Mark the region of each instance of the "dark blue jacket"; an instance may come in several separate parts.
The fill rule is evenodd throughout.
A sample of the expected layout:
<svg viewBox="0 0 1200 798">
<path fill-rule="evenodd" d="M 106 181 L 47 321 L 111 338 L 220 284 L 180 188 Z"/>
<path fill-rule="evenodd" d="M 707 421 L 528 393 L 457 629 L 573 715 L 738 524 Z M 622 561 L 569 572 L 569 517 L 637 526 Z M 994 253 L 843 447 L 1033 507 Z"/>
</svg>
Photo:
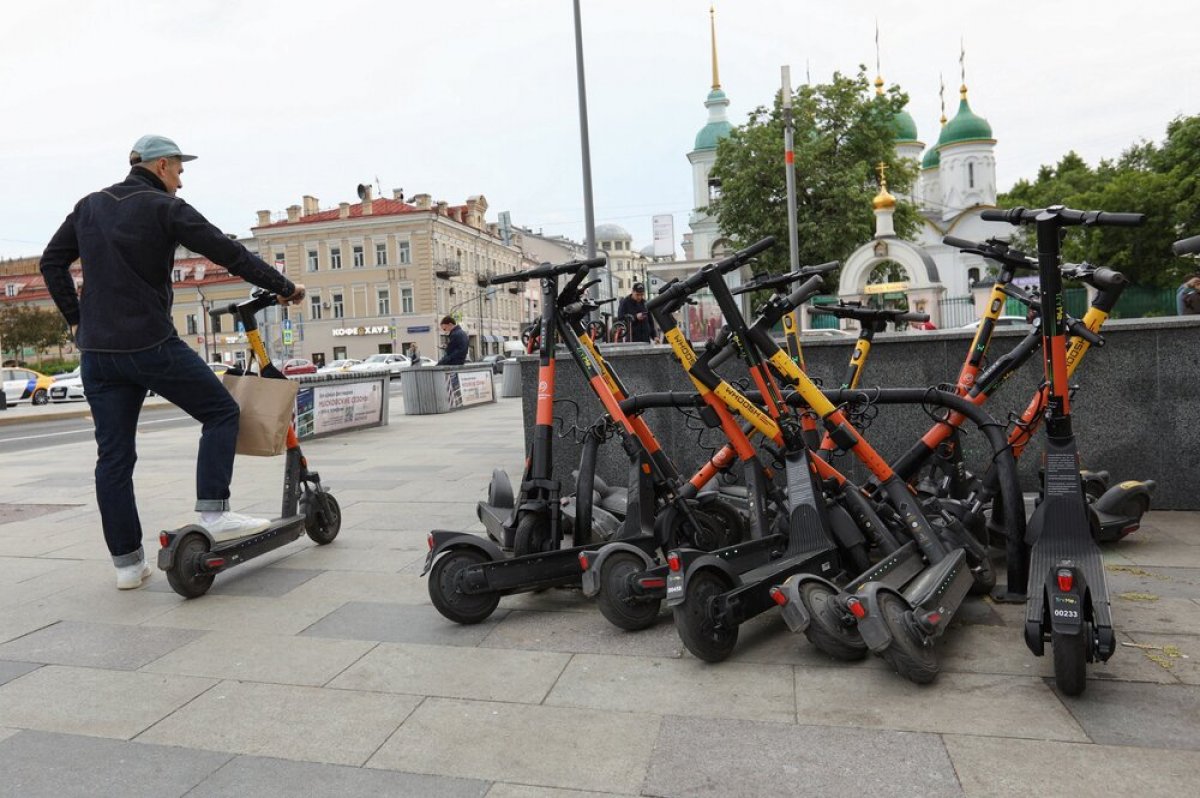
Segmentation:
<svg viewBox="0 0 1200 798">
<path fill-rule="evenodd" d="M 645 301 L 639 301 L 628 295 L 619 302 L 616 320 L 624 320 L 632 324 L 629 333 L 629 341 L 649 343 L 656 333 L 656 328 L 652 317 L 647 311 Z M 640 320 L 636 318 L 639 314 L 643 314 L 644 318 Z"/>
<path fill-rule="evenodd" d="M 82 198 L 54 235 L 41 258 L 40 269 L 52 298 L 69 325 L 78 325 L 76 344 L 83 351 L 128 352 L 146 350 L 176 335 L 170 314 L 173 301 L 172 276 L 175 249 L 179 243 L 252 283 L 286 297 L 296 290 L 290 280 L 221 232 L 184 201 L 167 193 L 162 182 L 148 170 L 134 167 L 124 181 Z M 84 281 L 82 294 L 78 296 L 68 266 L 77 259 L 81 259 Z"/>
<path fill-rule="evenodd" d="M 465 363 L 469 347 L 468 335 L 459 325 L 455 325 L 448 334 L 448 338 L 445 355 L 438 361 L 438 365 L 461 365 Z"/>
</svg>

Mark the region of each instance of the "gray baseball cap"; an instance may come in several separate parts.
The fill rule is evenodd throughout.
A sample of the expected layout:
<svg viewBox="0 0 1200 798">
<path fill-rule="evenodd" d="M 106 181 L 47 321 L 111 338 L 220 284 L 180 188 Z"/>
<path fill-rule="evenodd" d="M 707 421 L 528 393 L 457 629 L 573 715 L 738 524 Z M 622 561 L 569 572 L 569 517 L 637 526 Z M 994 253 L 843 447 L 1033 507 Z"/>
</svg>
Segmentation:
<svg viewBox="0 0 1200 798">
<path fill-rule="evenodd" d="M 196 156 L 183 154 L 174 141 L 164 136 L 152 134 L 148 134 L 140 138 L 133 146 L 130 156 L 131 162 L 149 163 L 160 158 L 171 157 L 179 157 L 181 161 L 188 161 L 195 160 Z"/>
</svg>

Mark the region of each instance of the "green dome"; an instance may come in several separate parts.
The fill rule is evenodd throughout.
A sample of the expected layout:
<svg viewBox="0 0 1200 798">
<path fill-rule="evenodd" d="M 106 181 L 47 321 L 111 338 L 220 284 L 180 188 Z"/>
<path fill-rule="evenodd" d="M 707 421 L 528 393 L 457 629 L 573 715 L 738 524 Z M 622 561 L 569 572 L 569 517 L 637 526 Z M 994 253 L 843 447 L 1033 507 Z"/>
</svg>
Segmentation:
<svg viewBox="0 0 1200 798">
<path fill-rule="evenodd" d="M 922 160 L 921 165 L 921 169 L 935 169 L 940 167 L 940 156 L 936 145 L 927 150 Z"/>
<path fill-rule="evenodd" d="M 985 119 L 977 115 L 972 111 L 966 98 L 964 89 L 964 95 L 961 100 L 957 115 L 943 127 L 936 146 L 939 148 L 949 144 L 980 140 L 991 140 L 993 136 L 992 129 Z"/>
<path fill-rule="evenodd" d="M 695 139 L 694 150 L 715 150 L 719 140 L 729 135 L 733 129 L 732 124 L 725 120 L 723 109 L 718 113 L 710 113 L 710 122 L 700 130 Z M 709 107 L 711 112 L 718 106 L 722 107 L 728 105 L 728 101 L 724 92 L 720 89 L 714 89 L 709 94 L 704 104 Z"/>
<path fill-rule="evenodd" d="M 901 110 L 894 115 L 891 122 L 892 128 L 894 132 L 896 142 L 914 142 L 918 140 L 918 132 L 915 122 L 910 114 L 906 110 Z"/>
</svg>

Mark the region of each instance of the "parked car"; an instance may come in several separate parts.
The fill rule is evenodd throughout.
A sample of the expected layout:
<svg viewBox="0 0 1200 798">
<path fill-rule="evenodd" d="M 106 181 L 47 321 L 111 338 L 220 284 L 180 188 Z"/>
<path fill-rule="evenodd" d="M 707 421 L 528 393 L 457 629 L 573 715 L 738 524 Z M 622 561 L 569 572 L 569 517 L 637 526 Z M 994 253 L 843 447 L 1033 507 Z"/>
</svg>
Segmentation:
<svg viewBox="0 0 1200 798">
<path fill-rule="evenodd" d="M 406 356 L 394 353 L 380 353 L 370 356 L 359 364 L 350 367 L 350 372 L 371 372 L 388 371 L 393 376 L 397 376 L 405 369 L 411 366 L 411 360 Z"/>
<path fill-rule="evenodd" d="M 996 319 L 996 327 L 1016 326 L 1029 327 L 1030 325 L 1025 316 L 1007 315 L 1003 315 Z M 973 330 L 978 328 L 980 324 L 980 320 L 976 320 L 966 324 L 962 325 L 960 329 L 969 329 Z"/>
<path fill-rule="evenodd" d="M 86 399 L 81 376 L 77 375 L 72 377 L 63 374 L 56 377 L 49 390 L 49 396 L 51 401 L 56 403 L 72 401 L 82 401 Z"/>
<path fill-rule="evenodd" d="M 230 370 L 230 366 L 226 364 L 218 362 L 210 362 L 206 364 L 213 372 L 213 373 L 219 377 L 223 375 Z"/>
<path fill-rule="evenodd" d="M 348 358 L 344 359 L 338 359 L 333 361 L 328 364 L 317 369 L 318 374 L 336 373 L 349 371 L 352 366 L 360 364 L 362 361 L 357 359 Z"/>
<path fill-rule="evenodd" d="M 43 405 L 49 403 L 49 389 L 53 384 L 53 379 L 49 376 L 33 370 L 21 367 L 7 367 L 0 370 L 0 374 L 3 378 L 3 389 L 7 404 L 11 405 L 20 402 L 28 401 L 33 405 Z"/>
<path fill-rule="evenodd" d="M 315 374 L 318 370 L 317 366 L 310 360 L 301 358 L 292 358 L 284 361 L 281 371 L 285 376 L 289 376 L 305 374 Z"/>
<path fill-rule="evenodd" d="M 499 374 L 503 371 L 503 364 L 507 358 L 505 355 L 499 354 L 490 354 L 483 357 L 480 362 L 491 366 L 494 373 Z"/>
<path fill-rule="evenodd" d="M 76 368 L 70 371 L 54 375 L 53 375 L 52 379 L 56 382 L 64 380 L 79 378 L 81 375 L 81 367 L 77 366 Z"/>
</svg>

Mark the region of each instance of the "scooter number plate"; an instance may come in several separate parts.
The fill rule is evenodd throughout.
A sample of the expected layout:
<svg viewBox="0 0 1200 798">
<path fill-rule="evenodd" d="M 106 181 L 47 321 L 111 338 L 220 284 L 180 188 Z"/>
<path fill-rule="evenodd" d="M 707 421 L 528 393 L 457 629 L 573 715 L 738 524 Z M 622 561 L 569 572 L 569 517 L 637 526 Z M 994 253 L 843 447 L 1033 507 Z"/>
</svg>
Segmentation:
<svg viewBox="0 0 1200 798">
<path fill-rule="evenodd" d="M 1057 594 L 1052 596 L 1052 615 L 1055 620 L 1071 623 L 1077 623 L 1080 619 L 1080 604 L 1076 596 L 1069 594 Z"/>
<path fill-rule="evenodd" d="M 675 606 L 683 602 L 684 598 L 684 581 L 682 572 L 673 571 L 668 574 L 666 590 L 666 602 L 668 606 Z"/>
</svg>

